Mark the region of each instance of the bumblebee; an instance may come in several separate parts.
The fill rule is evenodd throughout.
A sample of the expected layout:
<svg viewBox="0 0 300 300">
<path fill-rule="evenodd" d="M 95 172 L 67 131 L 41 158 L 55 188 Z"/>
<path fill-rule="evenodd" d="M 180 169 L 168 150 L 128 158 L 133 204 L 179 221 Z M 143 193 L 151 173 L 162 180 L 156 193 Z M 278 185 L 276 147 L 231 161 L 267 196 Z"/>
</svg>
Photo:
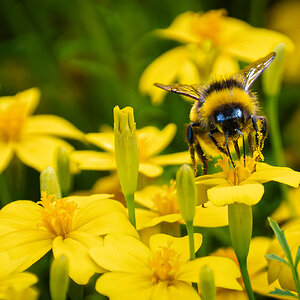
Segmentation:
<svg viewBox="0 0 300 300">
<path fill-rule="evenodd" d="M 197 174 L 197 165 L 195 154 L 196 152 L 202 163 L 204 174 L 207 174 L 208 170 L 206 153 L 213 155 L 224 154 L 228 156 L 234 168 L 234 162 L 232 158 L 230 148 L 234 149 L 239 160 L 240 154 L 239 140 L 242 139 L 244 162 L 245 164 L 245 140 L 248 140 L 249 147 L 252 154 L 256 151 L 261 152 L 267 133 L 267 121 L 266 117 L 258 115 L 259 109 L 258 101 L 255 93 L 250 90 L 251 86 L 264 70 L 268 67 L 275 57 L 275 53 L 273 52 L 258 60 L 241 70 L 240 72 L 229 77 L 213 81 L 205 85 L 183 85 L 179 84 L 167 85 L 156 83 L 154 85 L 167 91 L 183 95 L 192 98 L 195 102 L 190 112 L 190 124 L 188 125 L 186 133 L 190 154 L 195 172 Z"/>
</svg>

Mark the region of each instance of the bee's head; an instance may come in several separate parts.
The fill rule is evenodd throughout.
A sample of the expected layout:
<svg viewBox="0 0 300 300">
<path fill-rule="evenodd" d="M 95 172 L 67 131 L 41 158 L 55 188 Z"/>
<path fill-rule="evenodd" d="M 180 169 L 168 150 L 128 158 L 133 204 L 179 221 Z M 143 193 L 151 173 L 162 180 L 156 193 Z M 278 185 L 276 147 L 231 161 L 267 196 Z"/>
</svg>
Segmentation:
<svg viewBox="0 0 300 300">
<path fill-rule="evenodd" d="M 245 118 L 243 110 L 239 107 L 229 106 L 225 107 L 223 107 L 223 109 L 215 113 L 214 118 L 215 123 L 217 128 L 227 136 L 230 137 L 237 135 L 239 130 L 241 130 L 241 126 L 244 124 Z"/>
</svg>

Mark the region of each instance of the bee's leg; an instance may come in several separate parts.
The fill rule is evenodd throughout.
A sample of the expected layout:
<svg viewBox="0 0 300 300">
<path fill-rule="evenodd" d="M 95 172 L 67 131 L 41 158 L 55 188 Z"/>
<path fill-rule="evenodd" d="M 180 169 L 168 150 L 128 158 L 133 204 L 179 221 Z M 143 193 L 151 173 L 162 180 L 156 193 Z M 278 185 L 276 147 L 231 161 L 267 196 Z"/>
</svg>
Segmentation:
<svg viewBox="0 0 300 300">
<path fill-rule="evenodd" d="M 238 158 L 240 161 L 240 153 L 239 149 L 238 140 L 235 140 L 234 143 L 235 150 Z"/>
<path fill-rule="evenodd" d="M 227 151 L 227 154 L 230 159 L 231 162 L 233 167 L 235 167 L 235 165 L 232 158 L 229 148 L 227 141 L 227 134 L 225 137 L 225 143 Z"/>
<path fill-rule="evenodd" d="M 195 156 L 195 150 L 201 160 L 203 167 L 204 174 L 207 174 L 208 170 L 207 161 L 207 159 L 197 139 L 195 139 L 193 128 L 201 126 L 200 125 L 200 123 L 190 123 L 187 129 L 187 139 L 188 141 L 190 154 L 194 170 L 195 176 L 197 175 L 197 164 Z"/>
<path fill-rule="evenodd" d="M 218 149 L 221 152 L 226 155 L 228 155 L 227 151 L 219 145 L 217 141 L 214 137 L 213 134 L 216 132 L 213 130 L 209 132 L 208 135 L 208 136 L 214 144 Z"/>
<path fill-rule="evenodd" d="M 208 171 L 208 168 L 207 159 L 204 152 L 203 151 L 198 141 L 195 145 L 195 148 L 197 153 L 201 160 L 203 167 L 203 171 L 204 175 L 207 175 Z"/>
<path fill-rule="evenodd" d="M 260 152 L 261 151 L 264 145 L 264 141 L 266 137 L 267 133 L 267 121 L 265 117 L 260 116 L 257 120 L 261 122 L 261 128 L 259 129 L 257 125 L 257 122 L 254 116 L 252 114 L 251 116 L 253 127 L 255 131 L 255 146 L 257 150 L 258 148 Z M 260 135 L 261 133 L 262 137 L 260 138 L 259 134 Z"/>
<path fill-rule="evenodd" d="M 260 131 L 262 135 L 262 137 L 260 141 L 260 145 L 259 143 L 260 150 L 262 150 L 264 146 L 264 142 L 266 138 L 267 134 L 267 119 L 265 117 L 261 116 L 259 117 L 259 121 L 260 121 L 262 125 L 261 126 Z"/>
<path fill-rule="evenodd" d="M 195 175 L 197 174 L 197 164 L 195 156 L 195 145 L 193 129 L 193 124 L 195 123 L 192 123 L 188 125 L 186 136 L 187 134 L 187 140 L 188 142 L 190 155 L 192 162 Z"/>
<path fill-rule="evenodd" d="M 237 130 L 240 135 L 242 135 L 243 143 L 243 150 L 244 162 L 244 166 L 246 166 L 246 162 L 244 161 L 246 161 L 246 157 L 245 144 L 245 138 L 243 133 L 238 128 Z"/>
<path fill-rule="evenodd" d="M 248 137 L 248 142 L 251 154 L 253 155 L 254 151 L 254 148 L 252 138 L 252 136 L 249 132 Z"/>
</svg>

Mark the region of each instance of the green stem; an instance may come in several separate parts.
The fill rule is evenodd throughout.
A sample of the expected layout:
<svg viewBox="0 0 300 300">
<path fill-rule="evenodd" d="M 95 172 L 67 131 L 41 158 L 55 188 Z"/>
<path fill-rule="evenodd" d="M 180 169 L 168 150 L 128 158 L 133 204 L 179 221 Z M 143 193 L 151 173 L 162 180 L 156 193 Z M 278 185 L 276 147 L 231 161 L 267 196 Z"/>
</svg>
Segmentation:
<svg viewBox="0 0 300 300">
<path fill-rule="evenodd" d="M 244 284 L 249 300 L 255 300 L 254 293 L 253 293 L 250 280 L 247 268 L 247 258 L 240 259 L 238 258 L 239 263 L 242 276 Z"/>
<path fill-rule="evenodd" d="M 293 264 L 291 268 L 293 278 L 297 292 L 298 296 L 298 299 L 300 299 L 300 283 L 298 274 L 297 269 Z"/>
<path fill-rule="evenodd" d="M 249 252 L 249 248 L 252 234 L 253 221 L 252 214 L 252 207 L 245 204 L 239 203 L 236 203 L 228 205 L 228 211 L 229 229 L 233 248 L 238 259 L 241 271 L 242 276 L 245 286 L 246 291 L 250 300 L 255 299 L 252 289 L 247 268 L 247 257 Z"/>
<path fill-rule="evenodd" d="M 8 186 L 8 184 L 5 176 L 2 172 L 2 174 L 0 174 L 0 196 L 1 208 L 12 201 L 12 198 L 10 190 Z"/>
<path fill-rule="evenodd" d="M 266 95 L 267 99 L 267 104 L 269 123 L 269 129 L 272 147 L 274 157 L 275 165 L 280 166 L 286 166 L 285 160 L 282 140 L 279 121 L 278 106 L 278 102 L 279 100 L 278 95 Z M 294 207 L 288 195 L 288 188 L 284 185 L 280 185 L 280 187 L 283 198 L 287 205 L 291 217 L 295 217 L 296 215 Z"/>
<path fill-rule="evenodd" d="M 195 255 L 194 238 L 194 232 L 193 221 L 187 221 L 186 224 L 186 226 L 189 238 L 189 244 L 190 256 L 190 260 L 194 260 L 195 259 Z"/>
<path fill-rule="evenodd" d="M 135 213 L 135 209 L 134 194 L 130 194 L 128 195 L 124 195 L 125 197 L 128 210 L 128 215 L 130 223 L 136 228 L 136 222 Z"/>
</svg>

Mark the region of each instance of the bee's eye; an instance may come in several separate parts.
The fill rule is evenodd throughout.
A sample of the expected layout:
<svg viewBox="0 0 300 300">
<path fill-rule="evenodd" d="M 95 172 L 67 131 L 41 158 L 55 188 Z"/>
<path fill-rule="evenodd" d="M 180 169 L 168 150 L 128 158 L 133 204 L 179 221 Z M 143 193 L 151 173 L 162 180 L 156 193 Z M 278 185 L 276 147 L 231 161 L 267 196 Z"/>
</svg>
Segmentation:
<svg viewBox="0 0 300 300">
<path fill-rule="evenodd" d="M 225 122 L 234 119 L 242 119 L 243 115 L 241 109 L 237 107 L 233 108 L 232 108 L 225 110 L 224 110 L 216 114 L 216 121 L 219 123 Z"/>
</svg>

